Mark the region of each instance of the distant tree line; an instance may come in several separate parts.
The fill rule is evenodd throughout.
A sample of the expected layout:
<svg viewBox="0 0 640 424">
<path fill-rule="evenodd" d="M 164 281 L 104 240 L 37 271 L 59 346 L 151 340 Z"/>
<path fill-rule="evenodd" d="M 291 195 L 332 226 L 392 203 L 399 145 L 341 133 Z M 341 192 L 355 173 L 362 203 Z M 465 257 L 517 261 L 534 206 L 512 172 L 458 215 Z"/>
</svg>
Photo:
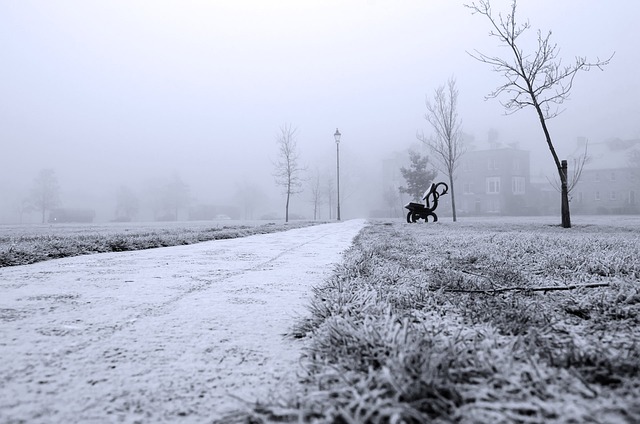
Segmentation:
<svg viewBox="0 0 640 424">
<path fill-rule="evenodd" d="M 145 190 L 145 198 L 153 213 L 153 218 L 157 220 L 179 220 L 179 212 L 190 204 L 189 187 L 176 172 L 170 178 L 153 180 Z M 47 214 L 52 218 L 52 212 L 63 206 L 61 199 L 61 190 L 55 170 L 48 168 L 41 170 L 35 177 L 29 194 L 22 202 L 21 214 L 33 212 L 37 212 L 42 223 L 47 222 Z M 115 200 L 114 221 L 125 222 L 132 221 L 138 216 L 141 207 L 140 196 L 126 185 L 122 185 L 116 191 Z M 62 216 L 59 212 L 54 216 Z"/>
</svg>

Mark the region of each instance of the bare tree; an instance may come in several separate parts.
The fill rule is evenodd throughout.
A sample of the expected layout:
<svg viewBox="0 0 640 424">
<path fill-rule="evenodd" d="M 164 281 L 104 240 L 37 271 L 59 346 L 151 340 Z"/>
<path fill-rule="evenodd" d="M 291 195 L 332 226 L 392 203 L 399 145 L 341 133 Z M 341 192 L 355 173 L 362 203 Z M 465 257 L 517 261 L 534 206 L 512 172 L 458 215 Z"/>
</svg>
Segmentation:
<svg viewBox="0 0 640 424">
<path fill-rule="evenodd" d="M 165 187 L 165 197 L 164 199 L 167 211 L 174 216 L 177 222 L 179 219 L 179 210 L 187 206 L 191 200 L 189 194 L 190 190 L 188 184 L 184 182 L 178 173 L 174 172 Z"/>
<path fill-rule="evenodd" d="M 321 174 L 319 170 L 320 169 L 316 169 L 310 180 L 310 184 L 311 196 L 310 201 L 313 206 L 313 219 L 315 220 L 319 219 L 320 207 L 322 204 L 324 199 L 324 195 L 323 190 L 321 183 Z"/>
<path fill-rule="evenodd" d="M 428 138 L 422 133 L 418 134 L 418 139 L 430 147 L 441 167 L 441 171 L 447 174 L 449 181 L 453 221 L 457 221 L 454 190 L 454 173 L 458 165 L 458 160 L 465 153 L 461 135 L 461 122 L 457 114 L 458 96 L 455 77 L 451 77 L 448 81 L 447 86 L 442 85 L 435 90 L 432 103 L 427 97 L 426 103 L 427 111 L 424 118 L 431 124 L 436 136 Z"/>
<path fill-rule="evenodd" d="M 49 211 L 59 205 L 59 187 L 56 175 L 54 169 L 42 169 L 35 179 L 30 198 L 32 207 L 41 212 L 42 223 L 45 223 L 45 217 L 46 211 Z"/>
<path fill-rule="evenodd" d="M 291 196 L 302 191 L 302 173 L 305 169 L 299 165 L 299 155 L 295 138 L 297 130 L 293 128 L 288 124 L 280 128 L 280 132 L 277 137 L 278 153 L 278 159 L 275 163 L 275 171 L 274 175 L 276 184 L 282 187 L 286 196 L 285 217 L 285 222 L 288 222 L 289 216 L 289 208 Z"/>
<path fill-rule="evenodd" d="M 325 185 L 322 189 L 324 197 L 327 201 L 328 209 L 328 219 L 331 220 L 332 218 L 333 206 L 333 201 L 335 197 L 336 191 L 336 184 L 335 179 L 331 176 L 327 177 Z"/>
<path fill-rule="evenodd" d="M 392 186 L 388 186 L 384 188 L 382 195 L 385 205 L 388 209 L 389 216 L 394 217 L 394 218 L 399 216 L 398 211 L 398 206 L 400 203 L 400 197 L 399 190 Z"/>
<path fill-rule="evenodd" d="M 121 185 L 118 189 L 116 195 L 116 221 L 125 222 L 130 222 L 137 214 L 139 210 L 139 200 L 137 195 L 126 185 Z"/>
<path fill-rule="evenodd" d="M 168 178 L 157 178 L 150 181 L 146 190 L 149 204 L 153 212 L 155 221 L 177 221 L 180 209 L 188 206 L 190 200 L 189 191 L 189 187 L 181 178 L 178 173 L 174 173 Z"/>
<path fill-rule="evenodd" d="M 19 216 L 19 221 L 22 225 L 23 222 L 24 216 L 25 213 L 29 213 L 33 211 L 34 209 L 33 203 L 31 198 L 23 198 L 16 206 L 16 210 Z"/>
<path fill-rule="evenodd" d="M 559 51 L 557 45 L 551 42 L 551 31 L 544 35 L 539 30 L 537 34 L 537 48 L 531 53 L 525 53 L 520 46 L 519 38 L 530 26 L 529 22 L 517 23 L 515 16 L 516 12 L 517 0 L 513 0 L 510 13 L 506 17 L 501 14 L 495 17 L 492 12 L 489 0 L 480 0 L 465 6 L 471 9 L 472 13 L 485 16 L 491 23 L 490 37 L 495 37 L 508 48 L 510 59 L 486 55 L 476 50 L 474 54 L 469 53 L 473 58 L 492 67 L 494 71 L 503 75 L 507 79 L 505 83 L 489 94 L 488 98 L 496 98 L 504 94 L 507 98 L 503 105 L 508 114 L 530 106 L 534 108 L 540 122 L 547 144 L 557 168 L 561 186 L 561 209 L 562 227 L 571 228 L 568 193 L 568 179 L 566 161 L 559 160 L 546 122 L 560 114 L 559 106 L 567 99 L 572 88 L 574 79 L 578 71 L 587 71 L 594 67 L 600 69 L 609 63 L 613 55 L 607 59 L 590 62 L 584 57 L 576 57 L 572 64 L 564 66 L 558 57 Z"/>
<path fill-rule="evenodd" d="M 236 189 L 235 198 L 237 203 L 242 207 L 244 219 L 254 219 L 254 214 L 256 207 L 261 208 L 267 202 L 268 198 L 260 186 L 252 182 L 244 181 L 236 184 Z"/>
</svg>

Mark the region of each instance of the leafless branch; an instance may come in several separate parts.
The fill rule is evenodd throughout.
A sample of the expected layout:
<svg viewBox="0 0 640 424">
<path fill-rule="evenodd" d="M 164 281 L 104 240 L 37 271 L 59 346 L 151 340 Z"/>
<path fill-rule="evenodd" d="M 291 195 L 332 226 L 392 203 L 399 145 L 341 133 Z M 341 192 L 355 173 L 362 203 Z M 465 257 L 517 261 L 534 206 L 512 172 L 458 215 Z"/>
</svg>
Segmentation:
<svg viewBox="0 0 640 424">
<path fill-rule="evenodd" d="M 585 144 L 583 153 L 577 157 L 572 159 L 572 175 L 568 178 L 567 185 L 568 193 L 571 193 L 577 184 L 578 184 L 582 174 L 584 166 L 589 162 L 590 158 L 588 155 L 588 140 Z M 557 178 L 552 180 L 547 177 L 547 181 L 559 192 L 561 191 L 561 183 Z"/>
<path fill-rule="evenodd" d="M 545 35 L 538 31 L 537 38 L 538 48 L 530 55 L 526 55 L 518 46 L 518 37 L 531 27 L 528 22 L 518 24 L 515 18 L 517 2 L 513 0 L 510 14 L 506 16 L 499 14 L 497 18 L 493 16 L 489 1 L 483 0 L 466 5 L 475 14 L 479 14 L 489 18 L 492 29 L 488 35 L 498 38 L 501 44 L 507 46 L 512 52 L 511 60 L 487 55 L 476 50 L 468 54 L 475 59 L 491 66 L 494 71 L 502 74 L 508 81 L 489 94 L 486 98 L 496 98 L 505 94 L 509 99 L 501 102 L 507 115 L 528 106 L 539 106 L 543 112 L 546 119 L 550 119 L 561 113 L 559 106 L 567 99 L 572 88 L 574 79 L 578 71 L 587 71 L 593 68 L 603 69 L 613 57 L 613 53 L 608 59 L 590 62 L 584 57 L 576 57 L 573 64 L 564 66 L 559 58 L 559 47 L 551 41 L 551 30 Z"/>
</svg>

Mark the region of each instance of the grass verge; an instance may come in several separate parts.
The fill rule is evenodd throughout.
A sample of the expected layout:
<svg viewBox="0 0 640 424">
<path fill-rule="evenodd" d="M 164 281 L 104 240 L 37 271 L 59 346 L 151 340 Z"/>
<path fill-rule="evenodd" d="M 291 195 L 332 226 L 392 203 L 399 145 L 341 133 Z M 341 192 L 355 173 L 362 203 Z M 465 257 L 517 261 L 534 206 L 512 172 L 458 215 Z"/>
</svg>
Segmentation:
<svg viewBox="0 0 640 424">
<path fill-rule="evenodd" d="M 140 250 L 161 247 L 184 245 L 207 241 L 243 237 L 251 235 L 272 233 L 319 224 L 318 222 L 302 221 L 296 221 L 284 224 L 269 223 L 257 226 L 240 225 L 236 226 L 206 227 L 183 227 L 169 226 L 165 228 L 146 228 L 139 230 L 127 230 L 111 232 L 102 232 L 90 233 L 67 230 L 63 227 L 49 234 L 29 234 L 0 236 L 0 267 L 23 265 L 59 258 L 98 253 Z"/>
<path fill-rule="evenodd" d="M 640 423 L 640 245 L 637 231 L 622 228 L 577 226 L 570 230 L 539 224 L 445 224 L 414 225 L 378 223 L 365 228 L 328 281 L 315 289 L 308 318 L 296 323 L 295 334 L 308 338 L 301 381 L 303 389 L 293 398 L 284 398 L 276 404 L 256 406 L 244 422 L 387 423 L 453 422 L 460 423 Z M 609 286 L 545 292 L 530 289 L 605 282 Z M 519 290 L 495 291 L 511 287 Z"/>
</svg>

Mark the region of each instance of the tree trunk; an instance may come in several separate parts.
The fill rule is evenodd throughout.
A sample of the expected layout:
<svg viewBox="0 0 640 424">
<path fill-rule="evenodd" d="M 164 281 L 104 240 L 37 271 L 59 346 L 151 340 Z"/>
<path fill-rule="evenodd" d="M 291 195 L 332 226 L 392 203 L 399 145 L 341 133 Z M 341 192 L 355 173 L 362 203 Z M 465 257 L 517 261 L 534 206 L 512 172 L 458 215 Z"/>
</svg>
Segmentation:
<svg viewBox="0 0 640 424">
<path fill-rule="evenodd" d="M 288 190 L 287 193 L 286 203 L 285 218 L 285 222 L 288 222 L 289 218 L 289 206 L 290 194 L 290 190 Z"/>
<path fill-rule="evenodd" d="M 42 207 L 42 224 L 46 223 L 45 222 L 45 216 L 46 208 L 44 207 Z"/>
<path fill-rule="evenodd" d="M 453 174 L 449 172 L 449 180 L 450 184 L 451 198 L 452 212 L 453 222 L 456 222 L 457 220 L 454 191 Z"/>
<path fill-rule="evenodd" d="M 562 159 L 560 171 L 561 185 L 561 210 L 562 228 L 571 228 L 571 223 L 569 205 L 568 191 L 567 178 L 567 161 Z"/>
<path fill-rule="evenodd" d="M 546 124 L 546 120 L 543 112 L 538 103 L 531 86 L 529 86 L 529 93 L 533 101 L 549 148 L 555 163 L 558 168 L 559 175 L 561 183 L 561 219 L 563 228 L 571 228 L 570 212 L 569 208 L 567 176 L 567 161 L 565 160 L 560 161 L 554 147 Z"/>
</svg>

